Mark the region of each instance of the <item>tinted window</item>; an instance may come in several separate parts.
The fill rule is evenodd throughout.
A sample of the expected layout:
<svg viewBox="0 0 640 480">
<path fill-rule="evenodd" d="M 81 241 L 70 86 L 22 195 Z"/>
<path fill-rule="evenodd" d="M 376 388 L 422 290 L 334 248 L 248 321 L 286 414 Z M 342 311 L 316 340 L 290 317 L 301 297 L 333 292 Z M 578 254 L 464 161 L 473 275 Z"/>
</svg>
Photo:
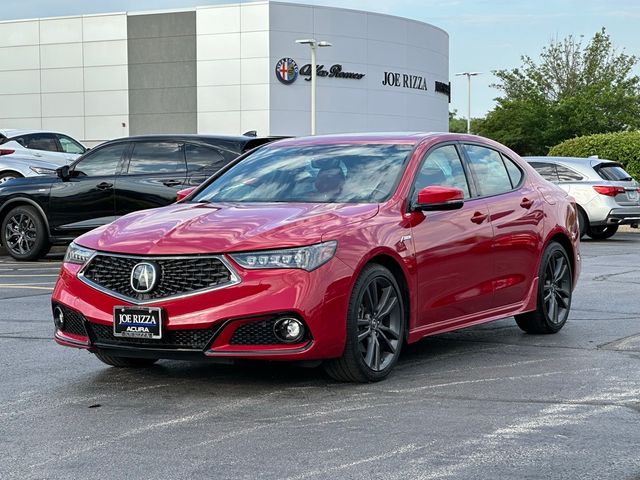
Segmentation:
<svg viewBox="0 0 640 480">
<path fill-rule="evenodd" d="M 63 151 L 70 154 L 81 154 L 85 152 L 85 148 L 77 142 L 69 137 L 62 135 L 58 134 L 57 137 L 59 141 Z"/>
<path fill-rule="evenodd" d="M 414 186 L 414 193 L 425 187 L 435 185 L 455 187 L 461 189 L 464 193 L 466 198 L 470 197 L 469 189 L 467 179 L 460 159 L 454 145 L 450 145 L 438 148 L 430 153 L 425 160 L 416 178 Z"/>
<path fill-rule="evenodd" d="M 185 170 L 185 164 L 182 144 L 167 142 L 136 142 L 134 146 L 128 169 L 128 174 L 152 174 L 182 172 Z"/>
<path fill-rule="evenodd" d="M 74 170 L 79 176 L 87 176 L 91 177 L 98 176 L 111 176 L 115 175 L 119 162 L 127 145 L 125 142 L 119 144 L 106 146 L 90 152 L 75 165 Z"/>
<path fill-rule="evenodd" d="M 266 147 L 253 153 L 235 165 L 211 183 L 191 201 L 230 202 L 309 202 L 368 203 L 382 201 L 391 195 L 404 168 L 413 145 L 395 144 L 334 144 L 328 145 Z"/>
<path fill-rule="evenodd" d="M 559 182 L 563 182 L 578 181 L 583 179 L 582 175 L 581 175 L 574 171 L 568 168 L 561 165 L 556 165 L 556 168 Z"/>
<path fill-rule="evenodd" d="M 480 196 L 494 195 L 510 191 L 512 188 L 511 181 L 504 163 L 501 156 L 497 151 L 484 147 L 473 145 L 465 145 L 464 147 L 469 158 L 470 168 L 476 179 L 478 192 Z"/>
<path fill-rule="evenodd" d="M 620 165 L 613 163 L 607 164 L 601 164 L 595 167 L 596 171 L 600 177 L 606 180 L 619 181 L 629 181 L 633 179 Z"/>
<path fill-rule="evenodd" d="M 555 182 L 559 181 L 558 176 L 556 170 L 556 164 L 537 162 L 530 162 L 530 165 L 544 178 L 549 181 Z"/>
<path fill-rule="evenodd" d="M 513 188 L 516 188 L 520 183 L 523 177 L 523 173 L 517 165 L 511 160 L 503 155 L 503 160 L 507 170 Z"/>
<path fill-rule="evenodd" d="M 190 173 L 214 173 L 228 163 L 220 150 L 200 145 L 195 145 L 187 144 L 185 147 L 185 151 L 187 164 L 187 168 Z"/>
<path fill-rule="evenodd" d="M 30 149 L 45 151 L 50 151 L 55 152 L 59 151 L 58 143 L 56 137 L 52 134 L 33 134 L 31 135 L 27 135 L 23 137 L 25 141 L 25 146 Z"/>
</svg>

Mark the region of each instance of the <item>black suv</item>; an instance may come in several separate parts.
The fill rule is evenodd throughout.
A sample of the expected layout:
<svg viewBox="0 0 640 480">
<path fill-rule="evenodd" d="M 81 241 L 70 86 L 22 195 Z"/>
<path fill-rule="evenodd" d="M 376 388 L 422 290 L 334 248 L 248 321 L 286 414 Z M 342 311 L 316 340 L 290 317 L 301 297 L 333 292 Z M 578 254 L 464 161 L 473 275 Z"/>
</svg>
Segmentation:
<svg viewBox="0 0 640 480">
<path fill-rule="evenodd" d="M 46 176 L 14 179 L 0 187 L 0 241 L 12 257 L 19 260 L 32 260 L 45 256 L 52 244 L 65 244 L 86 231 L 111 222 L 118 217 L 137 210 L 165 206 L 175 201 L 177 191 L 200 183 L 243 153 L 276 139 L 275 137 L 180 135 L 158 135 L 125 138 L 106 142 L 85 153 L 69 166 L 58 168 L 58 177 Z"/>
</svg>

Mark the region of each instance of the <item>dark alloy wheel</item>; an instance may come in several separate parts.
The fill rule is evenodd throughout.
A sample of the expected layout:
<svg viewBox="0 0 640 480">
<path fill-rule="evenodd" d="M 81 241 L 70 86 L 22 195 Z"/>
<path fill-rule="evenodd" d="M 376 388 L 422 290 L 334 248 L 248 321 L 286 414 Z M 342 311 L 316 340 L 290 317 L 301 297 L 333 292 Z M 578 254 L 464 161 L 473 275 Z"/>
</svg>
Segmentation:
<svg viewBox="0 0 640 480">
<path fill-rule="evenodd" d="M 389 270 L 379 264 L 371 264 L 364 268 L 354 287 L 350 300 L 348 313 L 345 350 L 341 358 L 327 362 L 325 368 L 330 376 L 339 381 L 364 382 L 379 381 L 387 376 L 397 361 L 404 341 L 404 334 L 406 321 L 403 297 L 396 279 Z"/>
<path fill-rule="evenodd" d="M 31 206 L 20 206 L 13 209 L 7 214 L 2 223 L 1 229 L 2 243 L 13 258 L 20 260 L 35 260 L 47 254 L 51 246 L 48 237 L 45 224 L 42 218 L 35 208 Z"/>
<path fill-rule="evenodd" d="M 124 357 L 109 355 L 99 351 L 94 352 L 94 354 L 99 360 L 108 365 L 121 368 L 143 368 L 152 366 L 159 359 L 151 358 L 146 358 Z"/>
<path fill-rule="evenodd" d="M 551 242 L 544 253 L 539 273 L 539 282 L 537 304 L 537 310 L 515 316 L 518 327 L 526 332 L 541 334 L 558 332 L 566 322 L 570 311 L 572 295 L 572 278 L 571 263 L 565 250 L 559 243 Z"/>
<path fill-rule="evenodd" d="M 618 229 L 618 225 L 611 225 L 607 226 L 590 227 L 587 231 L 587 235 L 595 240 L 603 240 L 607 239 L 611 237 L 616 233 Z"/>
<path fill-rule="evenodd" d="M 583 238 L 587 231 L 588 227 L 588 222 L 587 217 L 583 210 L 580 208 L 578 208 L 578 224 L 579 228 L 580 238 Z"/>
</svg>

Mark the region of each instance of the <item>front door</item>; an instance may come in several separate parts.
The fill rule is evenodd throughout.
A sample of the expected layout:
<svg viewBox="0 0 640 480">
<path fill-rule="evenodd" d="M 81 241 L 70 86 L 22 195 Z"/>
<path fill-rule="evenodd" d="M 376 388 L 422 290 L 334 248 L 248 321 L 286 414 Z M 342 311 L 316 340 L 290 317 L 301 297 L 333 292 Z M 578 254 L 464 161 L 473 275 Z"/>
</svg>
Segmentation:
<svg viewBox="0 0 640 480">
<path fill-rule="evenodd" d="M 54 236 L 65 237 L 74 237 L 93 228 L 110 222 L 115 219 L 115 212 L 114 191 L 117 173 L 121 166 L 121 160 L 128 145 L 127 141 L 99 147 L 89 152 L 71 168 L 71 178 L 67 181 L 60 180 L 52 186 L 50 196 L 49 216 L 51 229 Z"/>
<path fill-rule="evenodd" d="M 460 188 L 465 194 L 465 203 L 461 209 L 441 212 L 424 212 L 424 217 L 411 229 L 416 254 L 418 285 L 417 299 L 419 312 L 418 328 L 443 326 L 457 319 L 464 321 L 465 317 L 491 308 L 493 295 L 491 244 L 494 239 L 486 200 L 472 198 L 468 178 L 456 146 L 451 144 L 435 148 L 427 153 L 414 182 L 413 195 L 426 186 L 437 185 Z"/>
</svg>

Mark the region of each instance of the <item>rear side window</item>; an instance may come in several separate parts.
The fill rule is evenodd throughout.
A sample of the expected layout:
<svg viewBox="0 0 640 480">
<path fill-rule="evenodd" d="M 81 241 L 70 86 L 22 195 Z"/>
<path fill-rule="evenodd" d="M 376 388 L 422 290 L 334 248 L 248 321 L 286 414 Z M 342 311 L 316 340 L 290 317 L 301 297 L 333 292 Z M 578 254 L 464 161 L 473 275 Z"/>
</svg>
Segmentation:
<svg viewBox="0 0 640 480">
<path fill-rule="evenodd" d="M 607 163 L 598 165 L 594 168 L 600 177 L 606 180 L 617 181 L 629 181 L 633 179 L 619 164 L 613 163 Z"/>
<path fill-rule="evenodd" d="M 228 163 L 228 161 L 220 150 L 214 148 L 201 145 L 197 145 L 187 144 L 185 147 L 185 152 L 188 172 L 194 174 L 207 174 L 214 173 Z"/>
<path fill-rule="evenodd" d="M 469 166 L 476 180 L 478 193 L 481 196 L 486 196 L 499 194 L 507 192 L 513 188 L 507 169 L 499 152 L 485 147 L 474 145 L 464 145 L 465 150 L 469 159 Z"/>
<path fill-rule="evenodd" d="M 509 176 L 511 181 L 512 187 L 515 188 L 521 183 L 523 177 L 523 173 L 517 165 L 511 160 L 503 155 L 503 160 L 507 170 Z"/>
<path fill-rule="evenodd" d="M 128 144 L 126 143 L 106 146 L 90 152 L 75 165 L 74 171 L 78 177 L 86 176 L 90 177 L 101 176 L 114 176 L 123 153 Z"/>
<path fill-rule="evenodd" d="M 60 151 L 58 142 L 56 138 L 53 134 L 48 134 L 44 133 L 42 134 L 38 134 L 26 135 L 23 137 L 25 142 L 24 147 L 35 150 L 56 152 Z"/>
<path fill-rule="evenodd" d="M 559 182 L 564 182 L 579 181 L 583 179 L 583 176 L 579 174 L 571 169 L 560 165 L 556 165 L 557 174 Z"/>
<path fill-rule="evenodd" d="M 185 172 L 185 162 L 182 144 L 171 142 L 135 142 L 128 169 L 128 174 L 153 174 Z"/>
<path fill-rule="evenodd" d="M 414 186 L 414 193 L 428 186 L 447 186 L 461 189 L 464 193 L 464 198 L 469 198 L 470 194 L 467 179 L 460 159 L 454 145 L 448 145 L 436 149 L 429 153 L 418 173 Z"/>
<path fill-rule="evenodd" d="M 530 165 L 544 178 L 549 181 L 554 182 L 559 181 L 555 164 L 539 162 L 530 162 Z"/>
</svg>

